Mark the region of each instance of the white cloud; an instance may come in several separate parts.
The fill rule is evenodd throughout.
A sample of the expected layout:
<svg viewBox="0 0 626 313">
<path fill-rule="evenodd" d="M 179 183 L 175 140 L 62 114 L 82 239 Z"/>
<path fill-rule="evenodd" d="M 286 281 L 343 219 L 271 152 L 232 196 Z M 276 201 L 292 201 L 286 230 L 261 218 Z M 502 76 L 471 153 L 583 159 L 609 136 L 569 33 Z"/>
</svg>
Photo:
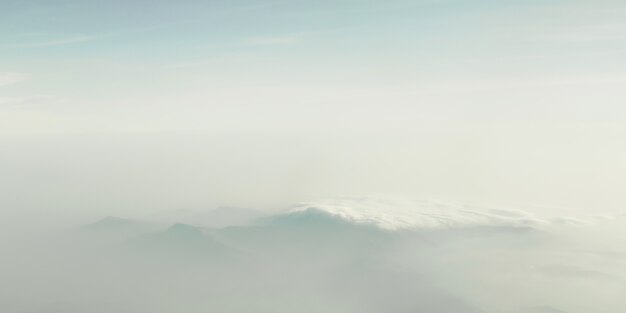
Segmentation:
<svg viewBox="0 0 626 313">
<path fill-rule="evenodd" d="M 299 204 L 285 213 L 283 217 L 298 215 L 324 216 L 337 219 L 340 221 L 358 225 L 372 226 L 388 230 L 395 230 L 410 229 L 414 230 L 433 229 L 444 229 L 482 227 L 529 227 L 550 224 L 546 220 L 538 218 L 527 212 L 516 210 L 500 209 L 496 210 L 430 200 L 414 201 L 388 200 L 388 199 L 348 197 L 349 198 L 330 199 Z"/>
<path fill-rule="evenodd" d="M 8 72 L 0 72 L 0 86 L 4 86 L 9 85 L 23 81 L 28 79 L 30 77 L 27 75 L 22 73 Z"/>
</svg>

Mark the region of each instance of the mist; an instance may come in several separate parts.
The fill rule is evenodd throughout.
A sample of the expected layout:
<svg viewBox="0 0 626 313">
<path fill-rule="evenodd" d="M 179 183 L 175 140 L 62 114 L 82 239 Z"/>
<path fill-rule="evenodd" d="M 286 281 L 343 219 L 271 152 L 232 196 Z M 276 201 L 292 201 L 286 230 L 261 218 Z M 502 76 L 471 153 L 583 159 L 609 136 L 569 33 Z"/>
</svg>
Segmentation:
<svg viewBox="0 0 626 313">
<path fill-rule="evenodd" d="M 626 304 L 623 298 L 626 250 L 614 239 L 623 235 L 624 215 L 610 215 L 581 218 L 541 216 L 522 210 L 481 207 L 430 200 L 413 201 L 375 197 L 345 197 L 300 203 L 271 212 L 237 207 L 169 211 L 139 215 L 132 219 L 111 216 L 69 228 L 43 232 L 27 224 L 21 227 L 33 231 L 28 236 L 7 233 L 3 236 L 2 301 L 4 310 L 19 312 L 244 312 L 320 312 L 477 312 L 617 312 Z"/>
</svg>

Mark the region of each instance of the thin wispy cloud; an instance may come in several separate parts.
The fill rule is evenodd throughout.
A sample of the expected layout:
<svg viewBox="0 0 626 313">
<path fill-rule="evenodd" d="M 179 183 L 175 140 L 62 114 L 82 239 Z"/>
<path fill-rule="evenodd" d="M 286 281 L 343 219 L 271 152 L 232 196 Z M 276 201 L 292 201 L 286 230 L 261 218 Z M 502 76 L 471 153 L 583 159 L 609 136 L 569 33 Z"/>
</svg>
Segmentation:
<svg viewBox="0 0 626 313">
<path fill-rule="evenodd" d="M 556 59 L 577 58 L 602 57 L 614 57 L 626 54 L 626 49 L 614 49 L 612 50 L 599 50 L 578 52 L 574 51 L 565 53 L 543 54 L 527 54 L 492 57 L 472 58 L 467 60 L 466 63 L 482 63 L 486 62 L 499 61 L 542 60 Z"/>
<path fill-rule="evenodd" d="M 597 86 L 617 86 L 626 83 L 626 76 L 621 75 L 607 76 L 572 76 L 519 78 L 513 77 L 506 78 L 502 77 L 495 79 L 477 79 L 453 81 L 449 81 L 442 83 L 429 83 L 417 85 L 411 88 L 418 93 L 431 94 L 444 93 L 442 94 L 484 91 L 511 90 L 532 90 L 535 88 L 584 87 Z"/>
<path fill-rule="evenodd" d="M 29 79 L 28 75 L 23 73 L 7 72 L 0 72 L 0 87 L 3 86 L 14 84 Z"/>
<path fill-rule="evenodd" d="M 132 35 L 138 35 L 146 33 L 156 32 L 178 27 L 184 25 L 195 24 L 199 21 L 180 21 L 168 23 L 156 24 L 148 27 L 132 28 L 96 34 L 72 34 L 58 35 L 55 37 L 42 33 L 28 33 L 22 36 L 31 39 L 31 41 L 17 42 L 12 42 L 0 43 L 0 49 L 17 49 L 40 48 L 68 45 L 82 43 L 92 41 L 99 39 Z M 33 40 L 30 38 L 38 38 L 37 40 Z"/>
<path fill-rule="evenodd" d="M 621 41 L 626 40 L 626 23 L 601 23 L 582 27 L 562 29 L 540 35 L 540 39 L 547 41 L 583 42 L 617 41 Z"/>
<path fill-rule="evenodd" d="M 60 97 L 52 95 L 30 95 L 28 96 L 0 97 L 0 108 L 16 108 L 27 107 L 35 106 L 43 104 L 56 104 L 60 103 L 64 101 L 64 99 Z"/>
<path fill-rule="evenodd" d="M 301 39 L 296 36 L 258 36 L 256 37 L 251 37 L 246 39 L 245 42 L 250 45 L 289 45 L 297 43 Z"/>
<path fill-rule="evenodd" d="M 0 44 L 0 49 L 11 49 L 32 48 L 36 48 L 56 46 L 65 45 L 84 42 L 92 40 L 96 38 L 96 36 L 84 35 L 76 35 L 68 37 L 56 39 L 36 41 L 31 42 L 11 43 Z"/>
</svg>

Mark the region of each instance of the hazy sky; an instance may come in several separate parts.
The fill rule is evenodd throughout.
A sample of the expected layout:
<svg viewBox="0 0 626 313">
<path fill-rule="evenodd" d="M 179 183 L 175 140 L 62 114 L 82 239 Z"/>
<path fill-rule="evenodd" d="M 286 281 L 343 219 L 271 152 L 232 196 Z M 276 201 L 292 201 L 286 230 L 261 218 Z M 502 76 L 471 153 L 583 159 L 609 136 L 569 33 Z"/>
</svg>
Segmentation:
<svg viewBox="0 0 626 313">
<path fill-rule="evenodd" d="M 277 1 L 238 0 L 234 1 L 184 1 L 0 0 L 0 144 L 4 207 L 83 207 L 119 208 L 198 205 L 235 199 L 294 198 L 303 195 L 386 192 L 440 195 L 486 201 L 509 201 L 593 209 L 598 206 L 620 209 L 626 202 L 619 187 L 626 180 L 625 117 L 626 4 L 622 1 L 501 0 Z"/>
<path fill-rule="evenodd" d="M 262 1 L 3 1 L 0 19 L 0 76 L 3 131 L 15 133 L 63 131 L 110 130 L 217 129 L 319 127 L 318 123 L 371 127 L 443 120 L 479 121 L 622 122 L 623 85 L 626 81 L 624 55 L 626 47 L 626 6 L 620 1 Z"/>
</svg>

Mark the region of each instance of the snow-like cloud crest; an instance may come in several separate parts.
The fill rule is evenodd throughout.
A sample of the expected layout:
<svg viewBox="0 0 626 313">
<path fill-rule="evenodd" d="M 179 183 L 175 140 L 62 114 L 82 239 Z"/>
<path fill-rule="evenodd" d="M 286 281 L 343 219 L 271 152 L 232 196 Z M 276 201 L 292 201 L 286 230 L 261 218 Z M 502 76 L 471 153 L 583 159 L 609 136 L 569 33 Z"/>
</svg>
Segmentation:
<svg viewBox="0 0 626 313">
<path fill-rule="evenodd" d="M 321 215 L 331 218 L 335 218 L 339 221 L 358 225 L 378 227 L 387 230 L 408 230 L 431 229 L 463 228 L 487 226 L 494 227 L 532 227 L 551 224 L 549 220 L 538 217 L 526 211 L 507 209 L 493 209 L 429 200 L 414 201 L 365 197 L 347 197 L 300 203 L 280 215 L 284 216 L 303 215 Z"/>
</svg>

